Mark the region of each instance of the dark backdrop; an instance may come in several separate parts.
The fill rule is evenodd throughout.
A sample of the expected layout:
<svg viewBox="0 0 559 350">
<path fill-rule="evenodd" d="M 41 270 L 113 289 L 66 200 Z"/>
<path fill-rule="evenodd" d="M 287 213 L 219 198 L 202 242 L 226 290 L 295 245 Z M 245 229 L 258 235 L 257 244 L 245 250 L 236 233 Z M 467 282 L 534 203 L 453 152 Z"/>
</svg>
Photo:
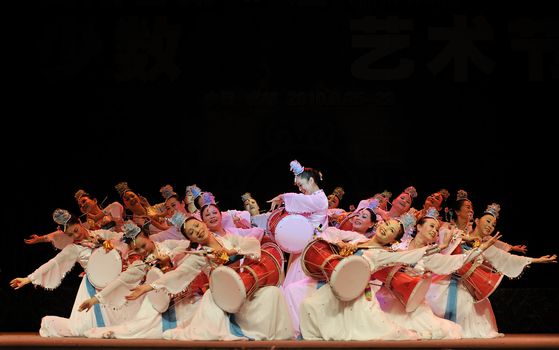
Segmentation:
<svg viewBox="0 0 559 350">
<path fill-rule="evenodd" d="M 555 235 L 556 174 L 554 170 L 556 134 L 555 128 L 558 68 L 558 27 L 547 2 L 510 4 L 452 1 L 244 1 L 134 1 L 26 3 L 26 15 L 13 15 L 15 46 L 7 55 L 16 61 L 5 70 L 16 78 L 8 88 L 3 133 L 4 253 L 0 263 L 0 331 L 36 331 L 44 314 L 68 315 L 77 287 L 80 267 L 76 267 L 55 292 L 31 288 L 9 291 L 8 280 L 28 274 L 57 253 L 48 245 L 25 246 L 22 239 L 33 233 L 48 233 L 56 228 L 50 215 L 57 206 L 78 212 L 72 194 L 81 187 L 108 203 L 118 199 L 113 185 L 127 180 L 131 188 L 155 202 L 160 201 L 159 188 L 169 182 L 180 194 L 192 182 L 214 193 L 223 209 L 241 209 L 240 195 L 249 190 L 264 208 L 265 201 L 282 192 L 294 191 L 288 162 L 294 159 L 323 171 L 327 193 L 340 184 L 347 192 L 340 205 L 345 208 L 386 188 L 396 194 L 413 184 L 420 194 L 413 205 L 419 208 L 427 195 L 444 186 L 454 195 L 459 188 L 468 191 L 478 214 L 493 200 L 502 206 L 498 228 L 506 242 L 528 245 L 531 257 L 559 251 Z M 557 265 L 540 265 L 529 268 L 519 280 L 505 280 L 492 299 L 502 332 L 557 332 Z"/>
</svg>

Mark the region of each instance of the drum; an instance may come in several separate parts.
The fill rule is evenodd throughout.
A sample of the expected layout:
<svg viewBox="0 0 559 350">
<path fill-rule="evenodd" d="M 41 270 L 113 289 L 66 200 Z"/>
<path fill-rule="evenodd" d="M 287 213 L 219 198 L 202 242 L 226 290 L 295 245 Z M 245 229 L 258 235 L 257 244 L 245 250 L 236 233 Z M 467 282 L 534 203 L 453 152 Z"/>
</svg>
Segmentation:
<svg viewBox="0 0 559 350">
<path fill-rule="evenodd" d="M 175 295 L 171 295 L 164 289 L 155 290 L 148 293 L 147 296 L 152 305 L 157 312 L 164 313 L 168 308 L 172 299 L 177 302 L 185 298 L 189 298 L 197 294 L 202 296 L 207 289 L 209 284 L 208 276 L 201 271 L 192 281 L 185 290 Z M 157 267 L 151 267 L 147 274 L 145 283 L 148 284 L 152 283 L 165 274 Z"/>
<path fill-rule="evenodd" d="M 467 288 L 473 297 L 476 303 L 485 299 L 491 295 L 496 289 L 500 283 L 503 277 L 503 274 L 496 271 L 491 267 L 483 264 L 469 262 L 456 272 L 457 275 L 461 277 L 461 280 L 466 288 Z"/>
<path fill-rule="evenodd" d="M 204 272 L 200 272 L 193 280 L 185 290 L 175 295 L 172 295 L 172 298 L 176 304 L 181 300 L 186 298 L 190 298 L 196 295 L 202 296 L 206 291 L 209 287 L 209 280 L 207 276 Z"/>
<path fill-rule="evenodd" d="M 285 258 L 284 253 L 278 245 L 266 235 L 264 235 L 261 241 L 261 250 L 266 250 L 274 255 L 274 256 L 278 262 L 281 267 L 285 266 Z M 282 271 L 283 273 L 283 268 Z"/>
<path fill-rule="evenodd" d="M 261 255 L 260 260 L 253 260 L 246 258 L 243 265 L 232 267 L 231 265 L 227 266 L 221 266 L 213 270 L 210 276 L 210 290 L 215 303 L 223 310 L 229 313 L 235 313 L 239 311 L 246 299 L 251 297 L 260 287 L 267 286 L 277 286 L 281 284 L 283 280 L 283 268 L 277 260 L 277 248 L 269 246 L 261 250 Z"/>
<path fill-rule="evenodd" d="M 317 238 L 306 246 L 301 256 L 302 266 L 303 271 L 309 276 L 321 280 L 327 280 L 335 296 L 342 301 L 349 301 L 354 299 L 361 295 L 366 287 L 370 278 L 370 266 L 367 260 L 361 256 L 353 255 L 345 257 L 338 255 L 338 247 L 319 238 Z"/>
<path fill-rule="evenodd" d="M 98 290 L 102 289 L 119 276 L 122 270 L 122 260 L 118 251 L 114 249 L 107 251 L 101 246 L 93 251 L 88 261 L 86 269 L 87 277 L 93 286 Z"/>
<path fill-rule="evenodd" d="M 284 208 L 279 208 L 270 214 L 267 225 L 268 230 L 280 248 L 284 251 L 290 253 L 300 253 L 314 236 L 314 227 L 308 219 L 301 215 L 288 213 Z"/>
<path fill-rule="evenodd" d="M 147 293 L 147 297 L 150 302 L 155 310 L 160 313 L 164 313 L 168 309 L 170 302 L 171 298 L 167 292 L 164 288 L 158 290 L 154 290 Z M 164 274 L 159 268 L 155 267 L 151 267 L 147 273 L 146 276 L 145 284 L 150 284 L 162 277 Z"/>
<path fill-rule="evenodd" d="M 354 216 L 353 213 L 351 213 L 345 217 L 340 223 L 338 227 L 338 229 L 346 231 L 352 231 L 353 229 L 353 225 L 350 219 Z"/>
<path fill-rule="evenodd" d="M 405 307 L 406 312 L 413 312 L 423 301 L 431 283 L 431 276 L 426 274 L 421 276 L 411 276 L 402 271 L 402 266 L 398 265 L 381 269 L 373 273 L 372 278 L 382 281 L 387 288 L 400 300 Z"/>
</svg>

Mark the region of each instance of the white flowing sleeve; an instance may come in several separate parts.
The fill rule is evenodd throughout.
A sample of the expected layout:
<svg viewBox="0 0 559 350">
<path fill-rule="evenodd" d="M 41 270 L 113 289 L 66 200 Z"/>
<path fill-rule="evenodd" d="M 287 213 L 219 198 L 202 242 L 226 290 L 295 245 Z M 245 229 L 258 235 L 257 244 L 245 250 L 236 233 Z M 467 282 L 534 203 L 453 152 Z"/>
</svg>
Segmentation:
<svg viewBox="0 0 559 350">
<path fill-rule="evenodd" d="M 509 244 L 499 240 L 497 240 L 493 245 L 493 246 L 506 252 L 510 252 L 512 250 L 512 246 Z"/>
<path fill-rule="evenodd" d="M 149 238 L 153 241 L 156 242 L 163 242 L 167 240 L 186 240 L 186 238 L 179 229 L 175 226 L 172 226 L 167 229 L 153 234 L 150 234 Z"/>
<path fill-rule="evenodd" d="M 148 267 L 143 261 L 135 261 L 114 280 L 99 292 L 95 296 L 101 304 L 116 306 L 121 306 L 126 302 L 125 295 L 129 294 L 131 289 L 137 286 L 146 274 Z"/>
<path fill-rule="evenodd" d="M 46 237 L 47 241 L 51 243 L 55 248 L 61 250 L 65 248 L 67 246 L 73 243 L 73 239 L 62 231 L 61 230 L 57 230 L 55 231 L 50 233 L 46 235 Z"/>
<path fill-rule="evenodd" d="M 229 234 L 222 238 L 226 240 L 232 245 L 232 249 L 236 250 L 239 254 L 246 256 L 252 259 L 259 259 L 261 252 L 260 241 L 253 237 L 246 237 Z"/>
<path fill-rule="evenodd" d="M 120 241 L 122 237 L 123 232 L 117 232 L 108 230 L 101 229 L 99 230 L 95 230 L 90 232 L 95 235 L 96 235 L 104 240 L 116 241 Z"/>
<path fill-rule="evenodd" d="M 59 286 L 65 276 L 73 267 L 79 258 L 79 246 L 72 244 L 67 246 L 53 258 L 41 266 L 28 276 L 28 277 L 34 285 L 38 285 L 46 289 L 54 289 Z"/>
<path fill-rule="evenodd" d="M 300 193 L 286 193 L 282 195 L 285 204 L 285 208 L 287 212 L 300 214 L 307 213 L 312 213 L 323 210 L 327 210 L 327 200 L 326 203 L 326 207 L 324 207 L 325 202 L 321 196 L 315 195 L 307 195 Z"/>
<path fill-rule="evenodd" d="M 461 268 L 464 264 L 472 260 L 480 254 L 482 250 L 476 249 L 472 249 L 466 253 L 462 254 L 447 255 L 438 253 L 426 256 L 419 262 L 424 269 L 435 273 L 441 275 L 447 275 L 452 273 L 456 271 Z"/>
<path fill-rule="evenodd" d="M 527 266 L 532 262 L 532 258 L 515 255 L 511 254 L 500 249 L 495 247 L 491 246 L 483 253 L 483 257 L 497 270 L 507 276 L 513 278 L 519 276 L 526 266 Z"/>
<path fill-rule="evenodd" d="M 231 227 L 227 229 L 227 230 L 236 235 L 246 237 L 251 237 L 255 238 L 259 241 L 261 240 L 264 234 L 264 229 L 258 227 L 248 228 L 250 229 L 236 228 L 231 228 Z"/>
<path fill-rule="evenodd" d="M 112 218 L 117 219 L 123 220 L 124 207 L 118 202 L 113 202 L 106 206 L 103 210 L 106 216 L 107 215 L 111 216 Z"/>
<path fill-rule="evenodd" d="M 358 243 L 367 242 L 368 238 L 361 234 L 353 231 L 349 231 L 341 230 L 337 228 L 333 227 L 328 227 L 325 231 L 321 233 L 320 238 L 321 238 L 330 243 L 334 243 L 335 244 L 341 242 Z"/>
<path fill-rule="evenodd" d="M 447 235 L 453 235 L 447 247 L 441 251 L 441 254 L 449 255 L 461 244 L 462 240 L 459 230 L 450 230 L 447 225 L 444 225 L 439 231 L 439 238 L 438 243 L 441 244 L 443 243 Z"/>
<path fill-rule="evenodd" d="M 369 262 L 372 272 L 385 267 L 398 264 L 412 265 L 417 263 L 425 254 L 428 247 L 423 247 L 421 248 L 405 251 L 394 252 L 381 249 L 368 249 L 364 251 L 363 255 Z"/>
<path fill-rule="evenodd" d="M 167 254 L 175 266 L 178 265 L 179 261 L 184 258 L 188 249 L 190 245 L 190 241 L 185 239 L 180 240 L 167 240 L 161 243 L 161 244 L 165 246 L 168 251 Z"/>
<path fill-rule="evenodd" d="M 178 267 L 173 270 L 166 273 L 160 278 L 152 283 L 151 285 L 156 291 L 163 288 L 172 294 L 177 294 L 185 290 L 199 273 L 204 266 L 208 264 L 206 257 L 197 255 L 188 255 Z"/>
<path fill-rule="evenodd" d="M 227 210 L 229 211 L 222 212 L 222 226 L 226 229 L 236 228 L 236 226 L 234 222 L 234 217 L 237 216 L 244 221 L 249 224 L 251 223 L 251 217 L 249 212 L 247 211 Z"/>
</svg>

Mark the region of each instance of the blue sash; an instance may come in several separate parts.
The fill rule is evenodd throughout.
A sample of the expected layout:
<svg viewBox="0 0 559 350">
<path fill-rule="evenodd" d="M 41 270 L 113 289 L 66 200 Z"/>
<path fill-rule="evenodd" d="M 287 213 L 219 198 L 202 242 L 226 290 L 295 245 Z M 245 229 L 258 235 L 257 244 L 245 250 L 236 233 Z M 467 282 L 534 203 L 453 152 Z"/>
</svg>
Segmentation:
<svg viewBox="0 0 559 350">
<path fill-rule="evenodd" d="M 103 317 L 99 303 L 98 303 L 93 306 L 96 321 L 97 327 L 105 327 L 105 323 Z M 86 281 L 86 285 L 87 291 L 90 297 L 94 297 L 96 293 L 95 287 L 93 286 L 86 275 L 85 277 Z"/>
</svg>

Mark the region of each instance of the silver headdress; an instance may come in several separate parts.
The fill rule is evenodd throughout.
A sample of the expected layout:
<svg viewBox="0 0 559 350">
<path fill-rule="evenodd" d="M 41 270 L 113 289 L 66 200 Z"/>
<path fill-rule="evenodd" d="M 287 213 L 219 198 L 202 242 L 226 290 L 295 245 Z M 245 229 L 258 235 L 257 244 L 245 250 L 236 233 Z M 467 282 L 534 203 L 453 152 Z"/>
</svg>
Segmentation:
<svg viewBox="0 0 559 350">
<path fill-rule="evenodd" d="M 186 190 L 187 194 L 189 191 L 192 195 L 194 200 L 202 194 L 202 190 L 195 184 L 189 186 L 188 186 L 187 186 Z"/>
<path fill-rule="evenodd" d="M 241 199 L 243 203 L 248 200 L 252 198 L 253 198 L 251 194 L 252 193 L 247 192 L 245 193 L 241 196 Z"/>
<path fill-rule="evenodd" d="M 416 223 L 416 219 L 414 215 L 408 212 L 397 218 L 397 219 L 402 225 L 404 229 L 404 235 L 410 235 L 414 228 Z"/>
<path fill-rule="evenodd" d="M 128 220 L 128 221 L 124 223 L 123 228 L 123 233 L 122 240 L 127 243 L 129 243 L 135 240 L 138 235 L 141 231 L 141 228 L 136 225 L 133 221 Z"/>
<path fill-rule="evenodd" d="M 417 197 L 417 192 L 414 186 L 410 186 L 403 191 L 403 192 L 407 193 L 412 199 L 416 197 Z"/>
<path fill-rule="evenodd" d="M 439 216 L 439 213 L 436 208 L 432 207 L 428 208 L 424 217 L 432 218 L 433 219 L 438 220 Z"/>
<path fill-rule="evenodd" d="M 304 173 L 304 167 L 296 160 L 294 160 L 290 162 L 290 169 L 294 174 L 296 176 L 300 175 L 303 171 Z"/>
<path fill-rule="evenodd" d="M 456 201 L 465 200 L 469 199 L 468 198 L 468 193 L 464 190 L 458 190 L 457 192 Z"/>
<path fill-rule="evenodd" d="M 484 210 L 484 214 L 489 214 L 493 216 L 497 219 L 499 216 L 500 209 L 500 205 L 496 203 L 491 203 L 493 204 L 488 205 L 485 211 Z"/>
<path fill-rule="evenodd" d="M 72 216 L 67 210 L 63 209 L 57 208 L 53 213 L 52 217 L 55 222 L 60 225 L 63 226 L 63 230 L 65 231 L 67 222 L 71 219 Z"/>
<path fill-rule="evenodd" d="M 129 187 L 127 182 L 119 182 L 115 187 L 120 197 L 123 197 L 126 192 L 131 191 L 132 191 Z"/>
<path fill-rule="evenodd" d="M 82 189 L 79 189 L 74 195 L 74 196 L 77 202 L 81 197 L 85 196 L 89 197 L 90 196 L 89 193 L 88 193 Z"/>
<path fill-rule="evenodd" d="M 345 193 L 345 192 L 342 187 L 337 187 L 333 190 L 332 194 L 334 195 L 341 201 L 342 198 Z"/>
<path fill-rule="evenodd" d="M 215 198 L 211 192 L 203 192 L 202 195 L 202 200 L 201 207 L 211 204 L 216 205 Z"/>
<path fill-rule="evenodd" d="M 376 213 L 376 209 L 379 205 L 379 200 L 375 198 L 374 198 L 370 200 L 366 208 L 370 209 L 371 210 Z"/>
<path fill-rule="evenodd" d="M 180 229 L 186 220 L 187 219 L 187 215 L 179 211 L 176 211 L 172 216 L 172 217 L 168 219 L 169 222 L 176 227 Z"/>
<path fill-rule="evenodd" d="M 177 196 L 177 195 L 176 191 L 175 193 L 172 186 L 170 185 L 166 185 L 160 188 L 160 192 L 165 200 L 167 200 L 171 197 L 173 196 Z"/>
</svg>

